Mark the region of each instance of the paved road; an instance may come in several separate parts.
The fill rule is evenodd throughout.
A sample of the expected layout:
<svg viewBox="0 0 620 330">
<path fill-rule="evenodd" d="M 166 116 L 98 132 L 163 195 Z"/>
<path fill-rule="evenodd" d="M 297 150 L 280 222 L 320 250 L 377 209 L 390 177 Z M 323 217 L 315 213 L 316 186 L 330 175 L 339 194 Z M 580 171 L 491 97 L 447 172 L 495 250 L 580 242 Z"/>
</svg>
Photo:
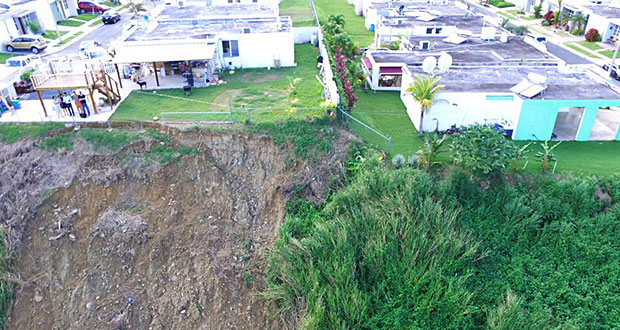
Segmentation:
<svg viewBox="0 0 620 330">
<path fill-rule="evenodd" d="M 546 43 L 547 49 L 550 53 L 558 57 L 564 61 L 568 64 L 594 64 L 594 63 L 577 55 L 570 51 L 565 49 L 558 45 L 549 41 Z"/>
</svg>

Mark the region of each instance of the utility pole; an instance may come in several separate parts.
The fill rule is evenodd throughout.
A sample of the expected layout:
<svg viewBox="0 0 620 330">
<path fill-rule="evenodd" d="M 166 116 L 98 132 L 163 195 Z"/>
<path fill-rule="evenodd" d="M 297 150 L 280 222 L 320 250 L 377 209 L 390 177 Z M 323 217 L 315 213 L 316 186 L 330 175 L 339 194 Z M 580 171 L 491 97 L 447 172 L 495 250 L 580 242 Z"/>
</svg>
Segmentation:
<svg viewBox="0 0 620 330">
<path fill-rule="evenodd" d="M 613 71 L 615 60 L 620 49 L 620 42 L 617 42 L 617 46 L 615 50 L 612 58 L 611 63 L 609 66 L 608 71 L 610 77 Z"/>
</svg>

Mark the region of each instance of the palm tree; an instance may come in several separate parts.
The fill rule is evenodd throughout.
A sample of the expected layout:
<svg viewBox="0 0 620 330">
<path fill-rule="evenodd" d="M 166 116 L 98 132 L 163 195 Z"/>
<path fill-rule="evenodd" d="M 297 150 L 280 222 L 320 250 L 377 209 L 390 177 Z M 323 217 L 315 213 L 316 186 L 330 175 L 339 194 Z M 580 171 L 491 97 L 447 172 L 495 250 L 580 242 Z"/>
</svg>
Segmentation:
<svg viewBox="0 0 620 330">
<path fill-rule="evenodd" d="M 438 84 L 440 77 L 436 77 L 431 75 L 427 76 L 423 76 L 417 75 L 406 91 L 413 94 L 413 99 L 420 103 L 421 111 L 419 134 L 422 135 L 423 133 L 423 125 L 424 113 L 433 105 L 434 101 L 435 94 L 446 86 Z"/>
<path fill-rule="evenodd" d="M 138 3 L 130 2 L 129 7 L 129 11 L 131 12 L 132 16 L 132 18 L 136 18 L 140 16 L 142 12 L 144 12 L 146 11 L 142 3 Z"/>
<path fill-rule="evenodd" d="M 581 29 L 587 24 L 588 16 L 585 15 L 581 13 L 578 13 L 572 16 L 572 20 L 573 24 L 577 25 L 577 29 Z"/>
</svg>

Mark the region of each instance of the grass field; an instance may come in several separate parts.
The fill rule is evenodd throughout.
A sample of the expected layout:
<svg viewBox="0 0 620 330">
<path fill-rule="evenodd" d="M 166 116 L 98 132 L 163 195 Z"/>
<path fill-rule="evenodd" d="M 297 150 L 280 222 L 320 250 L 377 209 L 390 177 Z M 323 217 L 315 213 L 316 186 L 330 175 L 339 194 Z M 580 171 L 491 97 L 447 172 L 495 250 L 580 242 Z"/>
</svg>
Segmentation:
<svg viewBox="0 0 620 330">
<path fill-rule="evenodd" d="M 222 78 L 228 83 L 204 88 L 193 88 L 191 96 L 186 96 L 181 88 L 165 90 L 159 90 L 155 93 L 151 92 L 135 92 L 127 98 L 111 118 L 116 121 L 135 120 L 150 120 L 156 116 L 160 116 L 162 112 L 198 112 L 221 111 L 222 115 L 211 120 L 228 120 L 230 105 L 234 108 L 289 108 L 290 92 L 289 86 L 291 79 L 300 78 L 297 89 L 299 94 L 293 98 L 299 100 L 296 107 L 318 107 L 322 101 L 322 87 L 315 77 L 319 73 L 315 66 L 318 49 L 310 45 L 295 45 L 297 67 L 270 70 L 262 69 L 252 69 L 240 70 L 231 75 L 227 71 Z M 282 111 L 278 112 L 265 112 L 254 111 L 252 115 L 252 120 L 261 120 L 284 119 L 292 116 L 297 117 L 297 112 Z M 240 115 L 243 119 L 248 115 Z M 190 114 L 189 118 L 195 117 Z"/>
<path fill-rule="evenodd" d="M 72 18 L 84 21 L 89 21 L 98 17 L 100 16 L 96 14 L 81 14 L 73 17 Z"/>
<path fill-rule="evenodd" d="M 577 46 L 573 43 L 566 43 L 566 46 L 579 52 L 589 57 L 596 58 L 600 58 L 593 53 L 592 53 L 578 46 Z"/>
<path fill-rule="evenodd" d="M 97 25 L 101 23 L 102 23 L 102 19 L 97 19 L 99 20 L 96 20 L 89 24 L 90 27 L 92 27 Z"/>
<path fill-rule="evenodd" d="M 612 58 L 614 55 L 614 51 L 612 50 L 603 50 L 605 51 L 600 51 L 599 53 L 609 58 Z M 618 57 L 620 57 L 619 55 Z"/>
<path fill-rule="evenodd" d="M 325 21 L 329 15 L 338 15 L 340 14 L 344 15 L 346 23 L 345 27 L 345 31 L 349 33 L 354 40 L 354 41 L 358 42 L 361 47 L 364 48 L 373 43 L 374 39 L 374 34 L 366 29 L 364 17 L 356 15 L 354 10 L 354 6 L 348 4 L 346 0 L 316 0 L 314 1 L 316 8 L 318 17 L 321 22 Z"/>
<path fill-rule="evenodd" d="M 291 16 L 293 21 L 293 25 L 297 27 L 301 27 L 316 26 L 316 24 L 309 0 L 283 0 L 280 6 L 280 15 L 285 16 Z"/>
<path fill-rule="evenodd" d="M 55 47 L 58 47 L 65 44 L 69 42 L 75 38 L 84 33 L 81 31 L 78 32 L 68 37 L 61 42 L 55 45 Z"/>
<path fill-rule="evenodd" d="M 0 64 L 5 64 L 8 59 L 17 55 L 10 53 L 0 53 Z"/>
<path fill-rule="evenodd" d="M 86 22 L 81 20 L 75 20 L 69 19 L 67 20 L 59 21 L 57 24 L 57 25 L 62 26 L 74 27 L 78 27 L 84 24 Z"/>
<path fill-rule="evenodd" d="M 45 30 L 43 34 L 42 35 L 44 38 L 52 40 L 58 39 L 58 35 L 56 31 L 50 30 Z M 61 35 L 62 36 L 69 32 L 66 31 L 59 31 Z"/>
<path fill-rule="evenodd" d="M 583 40 L 585 41 L 582 41 L 576 42 L 582 46 L 591 50 L 597 51 L 603 49 L 595 42 L 590 42 Z"/>
</svg>

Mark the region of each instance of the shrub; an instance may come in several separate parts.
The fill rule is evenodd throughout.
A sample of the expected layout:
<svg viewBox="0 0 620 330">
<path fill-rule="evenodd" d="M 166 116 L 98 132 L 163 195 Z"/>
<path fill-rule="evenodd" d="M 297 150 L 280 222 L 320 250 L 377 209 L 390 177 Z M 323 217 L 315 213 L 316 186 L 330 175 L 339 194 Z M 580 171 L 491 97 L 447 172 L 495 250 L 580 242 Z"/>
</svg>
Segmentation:
<svg viewBox="0 0 620 330">
<path fill-rule="evenodd" d="M 28 27 L 33 34 L 38 34 L 41 30 L 41 25 L 36 21 L 30 21 L 27 23 Z"/>
<path fill-rule="evenodd" d="M 408 165 L 411 167 L 415 168 L 419 167 L 420 163 L 420 160 L 418 155 L 412 155 L 408 157 Z"/>
<path fill-rule="evenodd" d="M 537 18 L 541 18 L 542 16 L 542 3 L 534 7 L 534 17 Z"/>
<path fill-rule="evenodd" d="M 585 39 L 590 42 L 594 42 L 601 41 L 601 37 L 597 29 L 593 28 L 590 28 L 585 35 Z"/>
<path fill-rule="evenodd" d="M 36 71 L 31 69 L 32 70 L 28 70 L 23 73 L 20 78 L 25 81 L 30 82 L 31 80 L 31 75 Z"/>
<path fill-rule="evenodd" d="M 482 176 L 497 176 L 506 169 L 515 157 L 517 152 L 517 149 L 512 141 L 508 140 L 497 130 L 489 126 L 474 126 L 457 135 L 450 147 L 454 155 L 454 162 L 472 171 L 474 174 Z"/>
<path fill-rule="evenodd" d="M 512 7 L 516 5 L 510 2 L 502 1 L 491 1 L 490 4 L 498 8 L 503 8 Z"/>
<path fill-rule="evenodd" d="M 405 157 L 401 154 L 396 154 L 392 159 L 392 163 L 394 166 L 394 167 L 398 169 L 404 166 L 405 162 Z"/>
<path fill-rule="evenodd" d="M 585 34 L 585 30 L 583 29 L 576 29 L 578 28 L 571 30 L 571 34 L 577 36 L 583 35 Z"/>
<path fill-rule="evenodd" d="M 549 23 L 550 23 L 554 20 L 555 16 L 555 13 L 552 11 L 548 11 L 543 17 L 543 19 Z"/>
<path fill-rule="evenodd" d="M 541 26 L 550 26 L 550 22 L 546 20 L 543 20 L 541 24 L 543 25 Z"/>
</svg>

